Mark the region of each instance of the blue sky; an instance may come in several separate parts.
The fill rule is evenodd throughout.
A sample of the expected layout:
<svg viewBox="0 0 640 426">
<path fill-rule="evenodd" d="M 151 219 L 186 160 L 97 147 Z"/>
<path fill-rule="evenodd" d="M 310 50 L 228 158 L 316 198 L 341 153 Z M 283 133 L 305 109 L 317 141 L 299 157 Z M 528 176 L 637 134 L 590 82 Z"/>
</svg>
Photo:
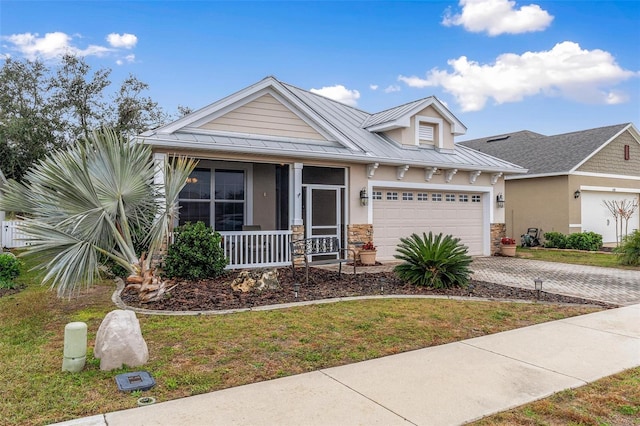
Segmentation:
<svg viewBox="0 0 640 426">
<path fill-rule="evenodd" d="M 341 1 L 237 2 L 205 1 L 18 1 L 0 0 L 0 58 L 37 58 L 54 63 L 63 52 L 70 51 L 84 56 L 92 66 L 111 68 L 115 87 L 131 72 L 151 87 L 148 95 L 173 114 L 179 104 L 197 109 L 271 75 L 287 83 L 328 96 L 370 112 L 376 112 L 435 94 L 469 128 L 462 140 L 526 129 L 549 135 L 626 122 L 640 126 L 640 1 L 541 1 L 475 0 L 449 1 Z"/>
</svg>

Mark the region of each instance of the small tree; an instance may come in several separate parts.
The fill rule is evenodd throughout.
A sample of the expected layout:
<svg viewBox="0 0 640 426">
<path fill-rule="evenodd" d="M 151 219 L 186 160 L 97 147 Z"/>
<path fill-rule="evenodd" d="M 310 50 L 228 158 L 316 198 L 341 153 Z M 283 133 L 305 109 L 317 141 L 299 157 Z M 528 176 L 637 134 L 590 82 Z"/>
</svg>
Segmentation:
<svg viewBox="0 0 640 426">
<path fill-rule="evenodd" d="M 618 245 L 621 237 L 622 238 L 628 235 L 628 223 L 631 218 L 638 208 L 638 203 L 636 199 L 632 200 L 627 200 L 625 199 L 621 201 L 615 200 L 604 200 L 603 203 L 615 219 L 616 229 L 616 245 Z M 622 232 L 624 227 L 624 233 Z"/>
</svg>

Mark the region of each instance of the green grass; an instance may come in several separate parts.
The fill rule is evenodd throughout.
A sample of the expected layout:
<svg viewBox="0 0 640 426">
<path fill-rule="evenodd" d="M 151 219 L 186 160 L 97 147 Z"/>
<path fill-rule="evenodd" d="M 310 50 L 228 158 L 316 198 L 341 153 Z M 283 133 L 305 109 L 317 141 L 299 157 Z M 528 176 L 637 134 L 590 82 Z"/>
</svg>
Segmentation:
<svg viewBox="0 0 640 426">
<path fill-rule="evenodd" d="M 351 363 L 420 348 L 446 343 L 595 311 L 595 307 L 489 302 L 466 302 L 437 299 L 383 299 L 308 306 L 272 311 L 240 313 L 220 316 L 160 316 L 138 315 L 150 354 L 150 361 L 143 367 L 153 375 L 158 385 L 152 390 L 140 394 L 164 401 L 245 384 Z M 101 283 L 76 298 L 58 300 L 53 292 L 34 283 L 34 277 L 27 273 L 18 279 L 26 288 L 19 293 L 0 297 L 0 380 L 3 386 L 3 397 L 0 401 L 0 424 L 40 425 L 134 407 L 138 396 L 119 392 L 114 381 L 115 375 L 136 369 L 127 369 L 105 372 L 99 370 L 99 362 L 92 353 L 96 332 L 103 317 L 115 308 L 110 300 L 115 285 L 108 282 Z M 77 374 L 61 372 L 64 326 L 69 322 L 79 320 L 88 323 L 89 350 L 85 369 Z"/>
<path fill-rule="evenodd" d="M 494 426 L 529 425 L 591 425 L 595 426 L 640 425 L 640 367 L 612 376 L 608 377 L 577 389 L 572 389 L 560 392 L 548 398 L 485 418 L 472 424 L 478 426 L 490 425 Z"/>
<path fill-rule="evenodd" d="M 517 257 L 539 260 L 572 264 L 606 267 L 623 269 L 640 270 L 640 267 L 627 266 L 618 264 L 618 256 L 610 253 L 594 252 L 586 252 L 567 250 L 517 247 Z"/>
</svg>

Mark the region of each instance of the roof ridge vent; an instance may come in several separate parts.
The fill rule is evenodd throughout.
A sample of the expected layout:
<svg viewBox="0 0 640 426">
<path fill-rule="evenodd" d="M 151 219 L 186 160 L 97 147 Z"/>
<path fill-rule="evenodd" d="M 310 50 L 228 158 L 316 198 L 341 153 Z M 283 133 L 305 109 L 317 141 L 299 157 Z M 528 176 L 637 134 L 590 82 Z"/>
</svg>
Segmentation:
<svg viewBox="0 0 640 426">
<path fill-rule="evenodd" d="M 486 141 L 488 143 L 500 141 L 506 140 L 511 136 L 509 135 L 505 135 L 507 136 L 503 136 L 490 139 Z"/>
</svg>

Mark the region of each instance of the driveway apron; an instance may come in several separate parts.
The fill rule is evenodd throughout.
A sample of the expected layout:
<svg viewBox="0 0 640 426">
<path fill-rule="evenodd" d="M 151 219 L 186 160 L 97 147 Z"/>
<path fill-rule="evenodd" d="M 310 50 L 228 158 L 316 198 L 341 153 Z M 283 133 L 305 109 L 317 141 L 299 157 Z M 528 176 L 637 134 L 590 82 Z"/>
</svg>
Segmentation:
<svg viewBox="0 0 640 426">
<path fill-rule="evenodd" d="M 640 303 L 640 271 L 579 265 L 575 265 L 518 258 L 493 256 L 494 257 L 480 257 L 474 258 L 471 268 L 474 272 L 472 278 L 476 280 L 523 288 L 534 289 L 534 279 L 539 278 L 543 280 L 543 291 L 611 303 L 623 306 Z"/>
</svg>

